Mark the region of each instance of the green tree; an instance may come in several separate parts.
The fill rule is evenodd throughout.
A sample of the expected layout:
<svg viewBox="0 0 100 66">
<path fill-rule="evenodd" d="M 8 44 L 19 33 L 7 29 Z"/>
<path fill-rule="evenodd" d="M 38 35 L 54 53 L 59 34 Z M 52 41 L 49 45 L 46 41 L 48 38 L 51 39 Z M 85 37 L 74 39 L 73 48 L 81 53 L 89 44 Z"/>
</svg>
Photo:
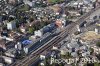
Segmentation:
<svg viewBox="0 0 100 66">
<path fill-rule="evenodd" d="M 24 5 L 20 7 L 19 7 L 18 11 L 28 11 L 30 8 L 30 6 L 26 4 L 27 5 Z"/>
<path fill-rule="evenodd" d="M 80 33 L 81 32 L 77 31 L 73 34 L 77 35 L 80 34 Z"/>
<path fill-rule="evenodd" d="M 24 51 L 22 50 L 21 49 L 20 54 L 18 53 L 16 53 L 16 59 L 20 59 L 20 60 L 26 57 L 26 55 Z"/>
<path fill-rule="evenodd" d="M 90 54 L 93 54 L 94 50 L 93 48 L 90 48 Z"/>
<path fill-rule="evenodd" d="M 58 3 L 63 1 L 65 0 L 48 0 L 49 3 Z"/>
<path fill-rule="evenodd" d="M 98 63 L 94 63 L 94 66 L 100 66 L 100 64 Z"/>
<path fill-rule="evenodd" d="M 71 58 L 71 53 L 67 52 L 66 55 L 61 55 L 61 57 L 66 59 L 67 58 Z"/>
<path fill-rule="evenodd" d="M 75 66 L 75 63 L 70 64 L 73 66 Z"/>
<path fill-rule="evenodd" d="M 45 27 L 44 26 L 44 24 L 42 20 L 40 23 L 41 28 Z"/>
<path fill-rule="evenodd" d="M 87 66 L 87 64 L 82 65 L 85 66 Z"/>
<path fill-rule="evenodd" d="M 96 44 L 99 48 L 100 46 L 100 42 L 97 42 Z"/>
<path fill-rule="evenodd" d="M 34 34 L 32 33 L 36 30 L 32 27 L 29 27 L 28 33 L 29 32 L 30 34 Z"/>
</svg>

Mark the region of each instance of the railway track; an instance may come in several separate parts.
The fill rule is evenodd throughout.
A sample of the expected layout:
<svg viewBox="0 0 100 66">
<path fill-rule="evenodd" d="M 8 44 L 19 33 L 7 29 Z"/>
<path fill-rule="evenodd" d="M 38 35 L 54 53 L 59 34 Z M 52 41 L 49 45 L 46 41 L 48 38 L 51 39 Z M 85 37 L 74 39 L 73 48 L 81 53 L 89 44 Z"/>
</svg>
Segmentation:
<svg viewBox="0 0 100 66">
<path fill-rule="evenodd" d="M 27 64 L 29 65 L 28 66 L 30 65 L 28 63 L 31 61 L 32 61 L 33 58 L 35 62 L 36 59 L 34 58 L 38 58 L 36 57 L 38 56 L 44 51 L 49 50 L 55 45 L 56 45 L 66 37 L 70 34 L 73 33 L 74 29 L 72 29 L 76 27 L 75 26 L 80 24 L 81 22 L 82 24 L 82 20 L 83 21 L 95 11 L 99 9 L 100 7 L 96 7 L 98 8 L 94 9 L 88 13 L 87 13 L 81 17 L 74 23 L 72 23 L 69 27 L 65 28 L 65 30 L 61 32 L 62 33 L 52 39 L 48 42 L 39 48 L 35 51 L 30 54 L 32 55 L 30 55 L 23 60 L 22 62 L 18 62 L 11 65 L 9 66 L 25 66 Z"/>
</svg>

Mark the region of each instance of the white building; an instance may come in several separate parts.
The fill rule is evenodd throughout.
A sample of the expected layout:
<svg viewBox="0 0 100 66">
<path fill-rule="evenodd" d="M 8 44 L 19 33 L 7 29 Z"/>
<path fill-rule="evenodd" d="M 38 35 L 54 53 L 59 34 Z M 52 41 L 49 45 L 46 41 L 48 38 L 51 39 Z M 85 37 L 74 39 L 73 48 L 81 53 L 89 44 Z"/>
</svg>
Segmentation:
<svg viewBox="0 0 100 66">
<path fill-rule="evenodd" d="M 22 1 L 26 4 L 27 4 L 32 7 L 34 2 L 35 1 L 31 2 L 28 0 L 27 0 Z"/>
<path fill-rule="evenodd" d="M 23 49 L 26 54 L 28 54 L 29 51 L 27 47 L 23 47 L 25 48 Z"/>
<path fill-rule="evenodd" d="M 72 52 L 71 55 L 71 56 L 76 57 L 78 57 L 78 54 L 76 52 Z"/>
<path fill-rule="evenodd" d="M 22 46 L 20 42 L 18 42 L 15 46 L 15 48 L 21 50 L 22 48 Z"/>
<path fill-rule="evenodd" d="M 88 4 L 92 2 L 96 2 L 96 0 L 83 0 L 84 4 Z"/>
<path fill-rule="evenodd" d="M 4 66 L 4 64 L 2 63 L 0 63 L 0 66 Z"/>
<path fill-rule="evenodd" d="M 45 60 L 45 55 L 40 55 L 40 59 L 42 60 Z"/>
<path fill-rule="evenodd" d="M 76 24 L 77 30 L 78 31 L 80 32 L 81 31 L 78 24 L 77 26 Z"/>
<path fill-rule="evenodd" d="M 33 35 L 29 37 L 29 41 L 30 40 L 34 42 L 36 40 L 36 36 Z"/>
<path fill-rule="evenodd" d="M 5 55 L 9 57 L 14 57 L 12 58 L 16 57 L 16 49 L 10 49 L 6 51 L 5 54 Z"/>
<path fill-rule="evenodd" d="M 84 57 L 85 57 L 90 55 L 90 52 L 88 50 L 87 52 L 83 52 L 82 55 Z"/>
<path fill-rule="evenodd" d="M 7 23 L 7 29 L 11 30 L 16 28 L 16 23 L 14 21 L 10 21 L 12 22 Z"/>
<path fill-rule="evenodd" d="M 14 61 L 12 60 L 14 59 L 9 57 L 3 56 L 4 61 L 9 64 L 13 63 Z"/>
<path fill-rule="evenodd" d="M 34 35 L 37 36 L 41 37 L 42 35 L 43 37 L 43 30 L 41 29 L 37 31 L 34 31 Z"/>
</svg>

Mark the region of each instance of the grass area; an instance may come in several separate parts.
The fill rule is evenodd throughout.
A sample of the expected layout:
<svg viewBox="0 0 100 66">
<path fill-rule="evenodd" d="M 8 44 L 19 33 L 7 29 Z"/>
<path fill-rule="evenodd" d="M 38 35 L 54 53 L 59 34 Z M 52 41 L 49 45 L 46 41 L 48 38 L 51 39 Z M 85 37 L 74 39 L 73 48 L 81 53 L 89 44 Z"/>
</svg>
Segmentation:
<svg viewBox="0 0 100 66">
<path fill-rule="evenodd" d="M 100 66 L 100 63 L 94 63 L 94 66 Z"/>
<path fill-rule="evenodd" d="M 63 1 L 65 0 L 48 0 L 49 3 L 58 3 Z"/>
<path fill-rule="evenodd" d="M 19 7 L 18 11 L 28 11 L 30 9 L 29 5 L 24 5 L 20 7 Z"/>
</svg>

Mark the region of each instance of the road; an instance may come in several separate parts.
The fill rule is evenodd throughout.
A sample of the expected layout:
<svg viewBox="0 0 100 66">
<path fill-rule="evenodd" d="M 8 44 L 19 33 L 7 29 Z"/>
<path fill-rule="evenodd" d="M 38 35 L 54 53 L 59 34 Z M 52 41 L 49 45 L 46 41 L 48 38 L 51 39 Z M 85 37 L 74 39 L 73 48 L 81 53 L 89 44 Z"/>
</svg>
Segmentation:
<svg viewBox="0 0 100 66">
<path fill-rule="evenodd" d="M 29 56 L 24 59 L 22 60 L 24 61 L 13 63 L 15 64 L 9 65 L 12 66 L 30 66 L 30 62 L 35 61 L 43 51 L 45 51 L 49 50 L 55 45 L 56 45 L 69 35 L 73 33 L 76 26 L 77 25 L 78 25 L 84 21 L 87 19 L 85 18 L 87 18 L 94 12 L 99 9 L 100 9 L 100 7 L 98 7 L 85 14 L 81 17 L 74 23 L 71 23 L 69 27 L 65 28 L 65 30 L 63 31 L 57 36 L 52 39 L 48 42 L 43 45 L 35 51 L 30 54 Z M 33 59 L 34 59 L 34 60 L 33 61 Z"/>
</svg>

